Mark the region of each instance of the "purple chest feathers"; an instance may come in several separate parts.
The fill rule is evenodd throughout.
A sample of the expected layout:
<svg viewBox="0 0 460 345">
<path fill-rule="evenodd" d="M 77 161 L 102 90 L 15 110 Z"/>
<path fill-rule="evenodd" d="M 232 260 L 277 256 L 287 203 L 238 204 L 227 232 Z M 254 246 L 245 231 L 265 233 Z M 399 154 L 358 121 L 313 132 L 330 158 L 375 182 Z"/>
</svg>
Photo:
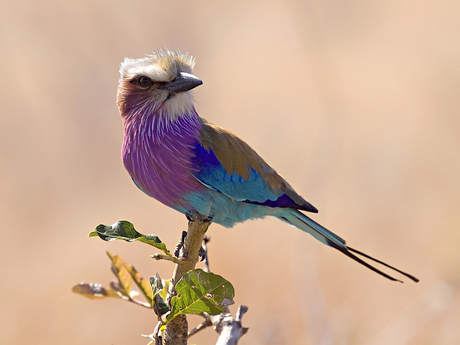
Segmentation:
<svg viewBox="0 0 460 345">
<path fill-rule="evenodd" d="M 174 120 L 163 119 L 159 116 L 147 116 L 128 118 L 124 120 L 124 139 L 122 149 L 122 157 L 124 165 L 139 188 L 150 196 L 167 205 L 174 208 L 187 207 L 182 197 L 185 193 L 196 191 L 204 187 L 192 174 L 194 170 L 192 159 L 194 155 L 194 150 L 201 126 L 201 120 L 196 113 L 189 116 L 182 116 Z"/>
</svg>

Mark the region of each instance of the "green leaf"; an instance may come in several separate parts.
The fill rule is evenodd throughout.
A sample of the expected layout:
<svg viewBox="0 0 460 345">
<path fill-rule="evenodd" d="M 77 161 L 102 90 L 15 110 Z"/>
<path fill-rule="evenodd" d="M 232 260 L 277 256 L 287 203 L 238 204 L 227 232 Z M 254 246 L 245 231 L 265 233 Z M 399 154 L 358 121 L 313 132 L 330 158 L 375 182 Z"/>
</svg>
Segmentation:
<svg viewBox="0 0 460 345">
<path fill-rule="evenodd" d="M 101 286 L 101 284 L 93 283 L 81 283 L 72 287 L 72 291 L 79 294 L 91 299 L 100 299 L 110 297 L 122 298 L 122 295 L 112 290 L 108 290 Z"/>
<path fill-rule="evenodd" d="M 211 315 L 216 315 L 224 311 L 226 306 L 233 304 L 234 290 L 232 284 L 221 276 L 205 272 L 200 269 L 195 269 L 186 273 L 179 281 L 176 286 L 177 296 L 173 297 L 171 301 L 171 313 L 164 324 L 168 323 L 175 317 L 181 314 L 199 314 L 206 312 Z"/>
<path fill-rule="evenodd" d="M 156 275 L 149 278 L 150 283 L 152 292 L 153 292 L 153 295 L 159 294 L 165 287 L 162 280 L 157 272 Z"/>
<path fill-rule="evenodd" d="M 93 237 L 98 236 L 102 239 L 106 241 L 112 241 L 117 239 L 121 239 L 130 242 L 135 241 L 139 241 L 153 246 L 158 249 L 163 251 L 166 255 L 171 255 L 165 244 L 159 239 L 159 237 L 153 234 L 146 235 L 140 233 L 136 231 L 133 224 L 125 220 L 121 220 L 112 225 L 105 225 L 101 224 L 96 227 L 95 231 L 92 231 L 89 235 L 89 237 Z"/>
<path fill-rule="evenodd" d="M 154 276 L 150 277 L 150 281 L 151 287 L 153 294 L 153 308 L 155 313 L 160 316 L 166 313 L 170 310 L 166 302 L 165 302 L 168 291 L 168 283 L 165 282 L 164 284 L 158 273 Z"/>
</svg>

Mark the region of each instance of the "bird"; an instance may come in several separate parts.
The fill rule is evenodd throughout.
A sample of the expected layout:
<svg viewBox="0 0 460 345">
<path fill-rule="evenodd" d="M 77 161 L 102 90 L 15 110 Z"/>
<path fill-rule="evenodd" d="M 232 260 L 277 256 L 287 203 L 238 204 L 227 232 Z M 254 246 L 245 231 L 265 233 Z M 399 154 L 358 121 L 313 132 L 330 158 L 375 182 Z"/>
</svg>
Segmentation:
<svg viewBox="0 0 460 345">
<path fill-rule="evenodd" d="M 337 250 L 366 267 L 390 280 L 402 282 L 365 261 L 361 257 L 367 258 L 399 273 L 416 282 L 417 278 L 351 247 L 346 244 L 345 240 L 307 216 L 305 212 L 318 213 L 317 208 L 307 201 L 250 146 L 235 134 L 204 119 L 196 111 L 191 90 L 203 84 L 202 80 L 193 74 L 195 59 L 191 56 L 178 51 L 158 50 L 144 57 L 135 59 L 127 58 L 121 63 L 117 94 L 117 104 L 123 123 L 122 161 L 136 186 L 146 194 L 167 206 L 186 215 L 197 214 L 208 220 L 228 228 L 247 220 L 273 216 L 311 235 L 324 244 Z"/>
</svg>

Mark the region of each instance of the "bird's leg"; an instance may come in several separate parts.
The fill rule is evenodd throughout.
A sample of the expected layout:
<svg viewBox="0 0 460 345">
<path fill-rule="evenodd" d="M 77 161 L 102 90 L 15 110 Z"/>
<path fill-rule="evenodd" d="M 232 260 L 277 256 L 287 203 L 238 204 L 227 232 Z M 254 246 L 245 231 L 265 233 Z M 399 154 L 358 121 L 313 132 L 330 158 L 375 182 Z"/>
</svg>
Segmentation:
<svg viewBox="0 0 460 345">
<path fill-rule="evenodd" d="M 205 222 L 203 223 L 211 222 L 213 218 L 210 216 L 205 216 L 194 210 L 193 210 L 191 211 L 190 211 L 185 214 L 187 219 L 190 223 L 196 221 Z M 207 259 L 207 256 L 206 243 L 210 240 L 206 238 L 204 239 L 204 243 L 200 248 L 199 253 L 200 261 Z M 187 232 L 183 231 L 181 240 L 179 242 L 175 249 L 174 254 L 178 257 L 180 251 L 183 247 L 184 242 L 186 235 L 187 237 Z"/>
<path fill-rule="evenodd" d="M 181 264 L 184 262 L 179 259 L 181 257 L 185 257 L 187 253 L 184 253 L 184 249 L 185 239 L 187 236 L 187 231 L 182 231 L 181 237 L 174 250 L 174 255 L 175 257 L 167 255 L 163 255 L 158 253 L 150 256 L 158 260 L 166 260 L 171 261 L 177 264 Z M 199 250 L 198 254 L 200 258 L 200 262 L 205 260 L 205 270 L 209 273 L 209 265 L 207 253 L 207 248 L 206 244 L 210 241 L 210 237 L 204 237 L 203 242 Z"/>
<path fill-rule="evenodd" d="M 191 211 L 186 213 L 186 217 L 189 222 L 199 221 L 204 223 L 211 222 L 213 218 L 209 216 L 205 216 L 194 210 Z M 187 231 L 183 231 L 180 239 L 174 250 L 174 254 L 178 259 L 181 255 L 181 250 L 183 249 L 186 236 L 187 236 Z M 200 261 L 201 261 L 205 260 L 206 256 L 206 251 L 205 244 L 209 241 L 210 240 L 205 238 L 204 243 L 201 247 L 199 253 Z"/>
<path fill-rule="evenodd" d="M 206 272 L 210 272 L 209 265 L 209 260 L 208 255 L 207 244 L 210 240 L 210 238 L 206 236 L 205 236 L 203 240 L 203 243 L 201 247 L 199 253 L 199 255 L 201 258 L 200 262 L 201 261 L 205 260 L 204 265 L 204 269 Z"/>
<path fill-rule="evenodd" d="M 203 248 L 203 244 L 200 248 L 200 249 L 198 254 L 200 258 L 200 262 L 204 260 L 205 259 L 207 255 L 206 256 L 206 251 L 204 247 Z"/>
<path fill-rule="evenodd" d="M 202 214 L 194 210 L 191 210 L 184 214 L 189 222 L 198 221 L 206 223 L 207 222 L 211 222 L 213 218 L 214 217 L 208 216 L 202 215 Z"/>
<path fill-rule="evenodd" d="M 175 248 L 174 253 L 175 256 L 178 257 L 179 257 L 184 246 L 185 239 L 187 235 L 187 231 L 182 231 L 182 234 L 180 239 L 178 243 Z"/>
</svg>

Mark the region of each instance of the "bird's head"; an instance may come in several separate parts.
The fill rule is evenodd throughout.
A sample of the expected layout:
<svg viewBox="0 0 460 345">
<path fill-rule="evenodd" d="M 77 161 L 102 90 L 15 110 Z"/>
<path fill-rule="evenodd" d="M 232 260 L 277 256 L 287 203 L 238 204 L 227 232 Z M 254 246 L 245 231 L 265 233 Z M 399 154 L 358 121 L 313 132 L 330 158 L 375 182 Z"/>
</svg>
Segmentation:
<svg viewBox="0 0 460 345">
<path fill-rule="evenodd" d="M 191 74 L 195 62 L 193 57 L 176 52 L 166 51 L 159 51 L 138 60 L 126 58 L 120 67 L 120 76 L 117 97 L 117 103 L 120 113 L 123 118 L 134 116 L 143 116 L 151 114 L 173 118 L 180 116 L 194 110 L 192 96 L 188 91 L 202 84 L 200 79 Z"/>
</svg>

